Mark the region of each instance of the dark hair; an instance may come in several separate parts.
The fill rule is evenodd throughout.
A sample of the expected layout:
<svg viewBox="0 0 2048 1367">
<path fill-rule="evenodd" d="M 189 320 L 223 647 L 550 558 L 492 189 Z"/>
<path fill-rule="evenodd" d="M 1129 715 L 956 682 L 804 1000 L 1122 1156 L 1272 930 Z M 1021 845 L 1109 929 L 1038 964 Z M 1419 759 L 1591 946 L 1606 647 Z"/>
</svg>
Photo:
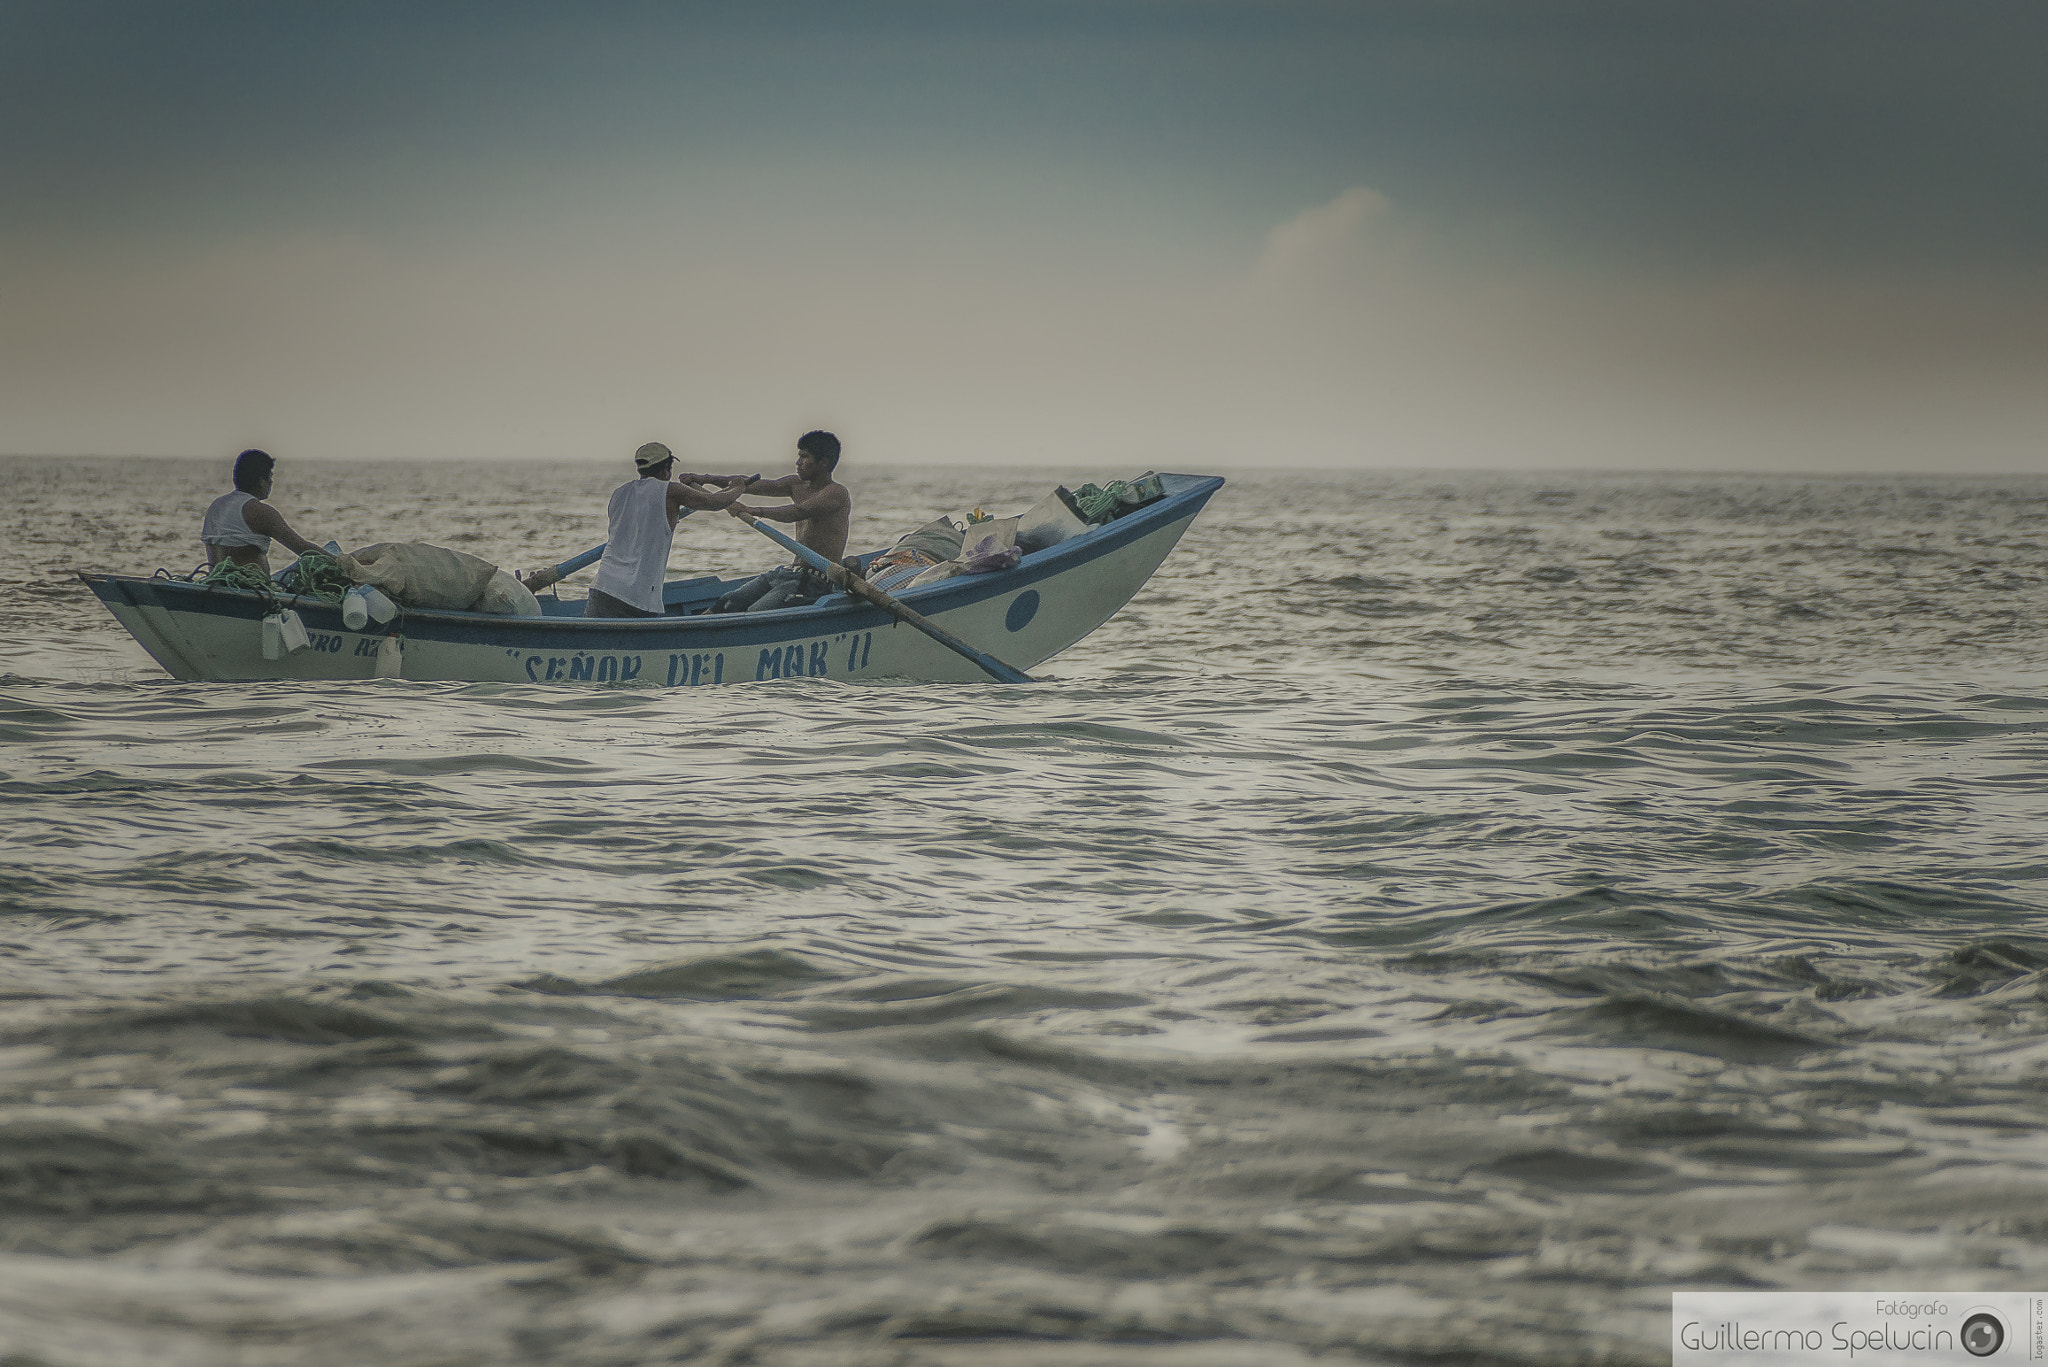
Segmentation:
<svg viewBox="0 0 2048 1367">
<path fill-rule="evenodd" d="M 272 474 L 275 463 L 274 459 L 264 451 L 252 448 L 242 451 L 236 459 L 233 476 L 234 485 L 239 490 L 255 494 L 257 485 Z"/>
<path fill-rule="evenodd" d="M 840 457 L 841 447 L 839 439 L 829 431 L 814 430 L 805 434 L 797 442 L 798 449 L 823 462 L 829 471 L 835 468 Z"/>
</svg>

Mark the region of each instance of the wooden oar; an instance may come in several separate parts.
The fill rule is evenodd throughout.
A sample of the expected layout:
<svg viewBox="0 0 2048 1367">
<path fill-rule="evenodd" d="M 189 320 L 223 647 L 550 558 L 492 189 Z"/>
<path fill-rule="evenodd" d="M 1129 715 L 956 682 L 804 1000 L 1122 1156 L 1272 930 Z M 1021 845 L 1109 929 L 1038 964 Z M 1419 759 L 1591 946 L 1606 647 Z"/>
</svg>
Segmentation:
<svg viewBox="0 0 2048 1367">
<path fill-rule="evenodd" d="M 756 518 L 736 503 L 727 510 L 797 555 L 805 564 L 822 573 L 835 585 L 869 602 L 973 662 L 998 681 L 1016 684 L 1035 682 L 1030 676 L 969 645 L 858 575 L 850 572 Z"/>
<path fill-rule="evenodd" d="M 530 592 L 535 592 L 553 585 L 566 576 L 599 560 L 608 543 L 602 543 L 597 546 L 570 558 L 552 567 L 535 571 L 523 582 Z"/>
</svg>

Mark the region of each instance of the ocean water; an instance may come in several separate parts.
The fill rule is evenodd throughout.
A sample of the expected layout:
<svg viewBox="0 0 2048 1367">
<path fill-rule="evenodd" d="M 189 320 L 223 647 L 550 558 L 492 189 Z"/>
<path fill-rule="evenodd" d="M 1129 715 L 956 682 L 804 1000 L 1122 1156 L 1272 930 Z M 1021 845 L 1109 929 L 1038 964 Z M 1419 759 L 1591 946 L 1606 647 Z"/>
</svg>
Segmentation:
<svg viewBox="0 0 2048 1367">
<path fill-rule="evenodd" d="M 0 461 L 0 1362 L 12 1367 L 716 1363 L 1192 1367 L 1312 1363 L 1663 1363 L 1672 1289 L 2041 1289 L 2048 1265 L 2048 480 L 1237 473 L 1130 607 L 1023 687 L 781 681 L 715 690 L 176 684 L 154 667 L 70 573 L 188 568 L 225 463 Z M 346 543 L 426 538 L 526 568 L 595 543 L 612 474 L 586 467 L 322 465 L 285 460 L 274 500 L 300 530 Z M 1054 483 L 1128 472 L 867 471 L 848 460 L 862 548 L 960 504 L 1021 505 Z M 679 532 L 675 570 L 765 566 L 779 557 L 731 519 L 697 516 Z"/>
</svg>

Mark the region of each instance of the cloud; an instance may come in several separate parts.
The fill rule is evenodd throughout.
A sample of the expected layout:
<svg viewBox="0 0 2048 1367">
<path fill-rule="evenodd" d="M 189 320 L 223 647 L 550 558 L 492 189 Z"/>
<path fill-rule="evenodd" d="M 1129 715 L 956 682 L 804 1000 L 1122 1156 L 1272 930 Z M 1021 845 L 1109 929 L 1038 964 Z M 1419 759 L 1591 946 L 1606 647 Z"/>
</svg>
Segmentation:
<svg viewBox="0 0 2048 1367">
<path fill-rule="evenodd" d="M 965 220 L 896 215 L 740 235 L 708 220 L 644 214 L 660 231 L 622 232 L 573 218 L 439 244 L 388 234 L 262 234 L 124 255 L 90 243 L 17 253 L 0 319 L 0 451 L 198 454 L 256 444 L 302 456 L 602 458 L 657 436 L 712 463 L 761 459 L 810 426 L 835 428 L 861 461 L 1195 469 L 1259 464 L 1838 469 L 2030 469 L 2048 446 L 2048 409 L 2036 379 L 2048 357 L 2048 277 L 1627 270 L 1602 262 L 1571 269 L 1513 252 L 1483 252 L 1357 186 L 1272 228 L 1249 275 L 1241 237 L 1215 251 L 1134 257 L 1116 237 L 939 230 Z"/>
<path fill-rule="evenodd" d="M 1364 242 L 1369 228 L 1388 219 L 1392 207 L 1384 194 L 1365 186 L 1351 187 L 1326 204 L 1315 206 L 1268 231 L 1253 272 L 1256 280 L 1273 283 L 1288 283 L 1314 279 L 1340 268 Z"/>
</svg>

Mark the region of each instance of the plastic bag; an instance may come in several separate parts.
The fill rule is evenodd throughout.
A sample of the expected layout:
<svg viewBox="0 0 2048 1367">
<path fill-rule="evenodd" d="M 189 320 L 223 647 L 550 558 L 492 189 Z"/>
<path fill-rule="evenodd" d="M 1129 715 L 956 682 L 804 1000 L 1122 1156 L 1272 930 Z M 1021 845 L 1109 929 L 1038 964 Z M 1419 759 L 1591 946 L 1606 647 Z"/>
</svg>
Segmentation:
<svg viewBox="0 0 2048 1367">
<path fill-rule="evenodd" d="M 1089 524 L 1074 512 L 1067 501 L 1073 496 L 1061 486 L 1019 517 L 1015 543 L 1026 555 L 1060 543 L 1087 530 Z"/>
<path fill-rule="evenodd" d="M 535 596 L 511 574 L 501 569 L 497 570 L 470 609 L 476 612 L 496 615 L 534 617 L 544 615 Z"/>
<path fill-rule="evenodd" d="M 1140 507 L 1164 497 L 1163 480 L 1154 472 L 1148 471 L 1135 479 L 1123 483 L 1119 493 L 1120 500 L 1128 507 Z"/>
<path fill-rule="evenodd" d="M 1018 516 L 971 525 L 966 531 L 958 558 L 967 573 L 986 573 L 1011 568 L 1017 564 L 1022 554 L 1016 544 L 1020 521 Z"/>
<path fill-rule="evenodd" d="M 889 591 L 896 592 L 917 588 L 930 583 L 939 582 L 968 572 L 960 559 L 949 560 L 924 570 L 898 589 Z"/>
<path fill-rule="evenodd" d="M 901 587 L 909 589 L 964 574 L 986 573 L 1013 568 L 1023 556 L 1015 541 L 1021 519 L 1012 517 L 970 523 L 965 530 L 959 552 L 954 558 L 924 570 Z"/>
</svg>

